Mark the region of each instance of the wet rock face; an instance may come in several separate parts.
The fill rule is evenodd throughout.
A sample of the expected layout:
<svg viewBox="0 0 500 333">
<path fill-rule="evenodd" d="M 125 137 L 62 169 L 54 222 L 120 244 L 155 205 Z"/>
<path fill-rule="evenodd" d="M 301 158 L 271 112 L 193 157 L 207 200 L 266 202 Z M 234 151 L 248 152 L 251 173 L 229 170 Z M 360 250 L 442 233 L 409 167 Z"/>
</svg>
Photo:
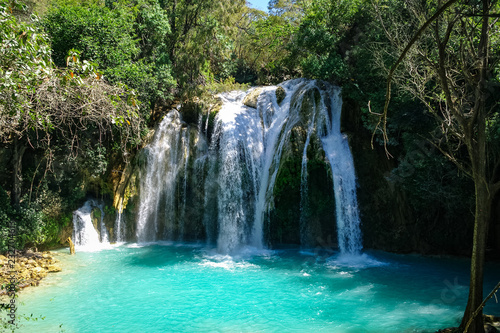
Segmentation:
<svg viewBox="0 0 500 333">
<path fill-rule="evenodd" d="M 29 250 L 27 251 L 18 253 L 15 258 L 13 268 L 16 273 L 16 280 L 18 283 L 18 287 L 23 288 L 29 286 L 36 286 L 49 273 L 62 271 L 62 268 L 58 264 L 59 260 L 55 259 L 54 255 L 49 252 L 34 252 Z M 10 258 L 0 255 L 0 284 L 8 284 L 12 269 L 9 262 L 13 258 Z M 6 290 L 1 290 L 0 295 L 6 294 Z"/>
<path fill-rule="evenodd" d="M 335 213 L 335 201 L 332 190 L 333 186 L 329 166 L 326 162 L 324 152 L 321 148 L 320 140 L 316 134 L 312 135 L 307 152 L 307 183 L 302 185 L 307 186 L 307 194 L 301 200 L 301 180 L 302 156 L 306 139 L 306 132 L 303 126 L 296 126 L 292 130 L 282 158 L 274 190 L 274 208 L 269 215 L 269 241 L 272 246 L 280 244 L 305 244 L 312 247 L 320 245 L 327 239 L 336 239 L 336 226 L 333 217 Z M 302 233 L 307 236 L 301 238 L 301 219 L 307 221 L 307 232 Z"/>
</svg>

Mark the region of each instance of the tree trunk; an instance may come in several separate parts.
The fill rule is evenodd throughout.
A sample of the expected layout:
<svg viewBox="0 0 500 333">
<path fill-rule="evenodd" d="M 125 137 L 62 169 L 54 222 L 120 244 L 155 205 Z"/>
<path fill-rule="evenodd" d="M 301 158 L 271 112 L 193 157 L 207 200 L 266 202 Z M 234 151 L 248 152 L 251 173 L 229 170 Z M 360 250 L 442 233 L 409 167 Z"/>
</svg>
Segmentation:
<svg viewBox="0 0 500 333">
<path fill-rule="evenodd" d="M 475 179 L 475 186 L 476 202 L 472 257 L 471 258 L 471 271 L 469 295 L 466 309 L 460 327 L 463 331 L 468 323 L 480 305 L 483 299 L 483 280 L 484 270 L 485 252 L 488 229 L 491 204 L 487 186 L 484 182 L 484 178 L 480 180 Z M 484 332 L 483 320 L 482 315 L 482 311 L 479 311 L 466 332 L 471 333 L 475 333 Z"/>
<path fill-rule="evenodd" d="M 12 186 L 11 201 L 12 205 L 17 205 L 20 203 L 22 188 L 22 161 L 24 153 L 27 147 L 21 144 L 20 144 L 17 138 L 14 141 L 14 149 L 12 161 L 13 165 L 13 181 Z"/>
<path fill-rule="evenodd" d="M 472 167 L 472 174 L 475 186 L 475 195 L 476 203 L 472 254 L 471 259 L 471 270 L 470 285 L 468 301 L 460 327 L 465 333 L 484 333 L 484 327 L 482 313 L 482 309 L 478 309 L 482 303 L 483 295 L 483 282 L 485 253 L 492 200 L 492 195 L 489 190 L 489 184 L 486 169 L 486 115 L 485 104 L 488 94 L 486 87 L 488 76 L 489 18 L 490 0 L 482 0 L 481 34 L 478 49 L 479 78 L 475 92 L 474 114 L 464 134 Z"/>
</svg>

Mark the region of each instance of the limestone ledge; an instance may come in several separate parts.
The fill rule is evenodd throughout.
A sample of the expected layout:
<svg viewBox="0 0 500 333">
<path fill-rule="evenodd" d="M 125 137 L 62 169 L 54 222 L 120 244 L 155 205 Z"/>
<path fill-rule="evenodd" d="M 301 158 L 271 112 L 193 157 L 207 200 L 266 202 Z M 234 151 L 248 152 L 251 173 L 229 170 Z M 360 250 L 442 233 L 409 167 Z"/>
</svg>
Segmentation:
<svg viewBox="0 0 500 333">
<path fill-rule="evenodd" d="M 42 279 L 47 276 L 48 273 L 57 272 L 62 270 L 58 263 L 60 261 L 54 258 L 51 252 L 47 251 L 43 252 L 35 252 L 27 250 L 29 251 L 16 253 L 13 270 L 15 271 L 16 280 L 19 288 L 24 288 L 30 286 L 37 286 Z M 0 255 L 0 285 L 8 285 L 11 274 L 11 268 L 8 263 L 10 258 L 2 255 Z M 6 294 L 7 290 L 0 290 L 0 295 Z"/>
</svg>

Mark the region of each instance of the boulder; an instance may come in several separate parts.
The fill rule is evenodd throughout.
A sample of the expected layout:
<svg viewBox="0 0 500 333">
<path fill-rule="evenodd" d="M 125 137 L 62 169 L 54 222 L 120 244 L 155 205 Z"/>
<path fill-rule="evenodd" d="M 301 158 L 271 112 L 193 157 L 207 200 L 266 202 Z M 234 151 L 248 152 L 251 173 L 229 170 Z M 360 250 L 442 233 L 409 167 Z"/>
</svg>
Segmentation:
<svg viewBox="0 0 500 333">
<path fill-rule="evenodd" d="M 255 88 L 255 89 L 250 92 L 250 93 L 246 95 L 243 101 L 243 104 L 250 107 L 255 108 L 257 108 L 257 104 L 258 98 L 262 92 L 264 90 L 261 88 Z"/>
<path fill-rule="evenodd" d="M 278 104 L 282 104 L 281 103 L 284 99 L 286 95 L 286 93 L 283 87 L 279 86 L 278 86 L 275 93 L 276 93 L 276 97 Z"/>
<path fill-rule="evenodd" d="M 56 265 L 49 265 L 47 268 L 49 272 L 58 272 L 62 270 L 61 267 L 60 267 Z"/>
</svg>

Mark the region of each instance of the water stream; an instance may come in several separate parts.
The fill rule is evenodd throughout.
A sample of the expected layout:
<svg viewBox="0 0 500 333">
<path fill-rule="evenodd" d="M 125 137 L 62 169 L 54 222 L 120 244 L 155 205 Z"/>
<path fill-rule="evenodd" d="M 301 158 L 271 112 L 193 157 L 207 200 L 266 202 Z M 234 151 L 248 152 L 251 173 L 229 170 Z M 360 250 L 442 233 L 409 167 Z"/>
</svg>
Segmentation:
<svg viewBox="0 0 500 333">
<path fill-rule="evenodd" d="M 178 176 L 188 162 L 189 155 L 185 153 L 189 150 L 189 134 L 186 127 L 182 123 L 178 112 L 174 109 L 164 118 L 156 132 L 152 142 L 143 150 L 146 157 L 146 171 L 141 175 L 139 212 L 137 219 L 136 237 L 139 242 L 150 242 L 159 239 L 174 239 L 177 224 L 182 226 L 184 221 L 179 218 L 176 207 L 176 194 L 178 183 Z"/>
</svg>

